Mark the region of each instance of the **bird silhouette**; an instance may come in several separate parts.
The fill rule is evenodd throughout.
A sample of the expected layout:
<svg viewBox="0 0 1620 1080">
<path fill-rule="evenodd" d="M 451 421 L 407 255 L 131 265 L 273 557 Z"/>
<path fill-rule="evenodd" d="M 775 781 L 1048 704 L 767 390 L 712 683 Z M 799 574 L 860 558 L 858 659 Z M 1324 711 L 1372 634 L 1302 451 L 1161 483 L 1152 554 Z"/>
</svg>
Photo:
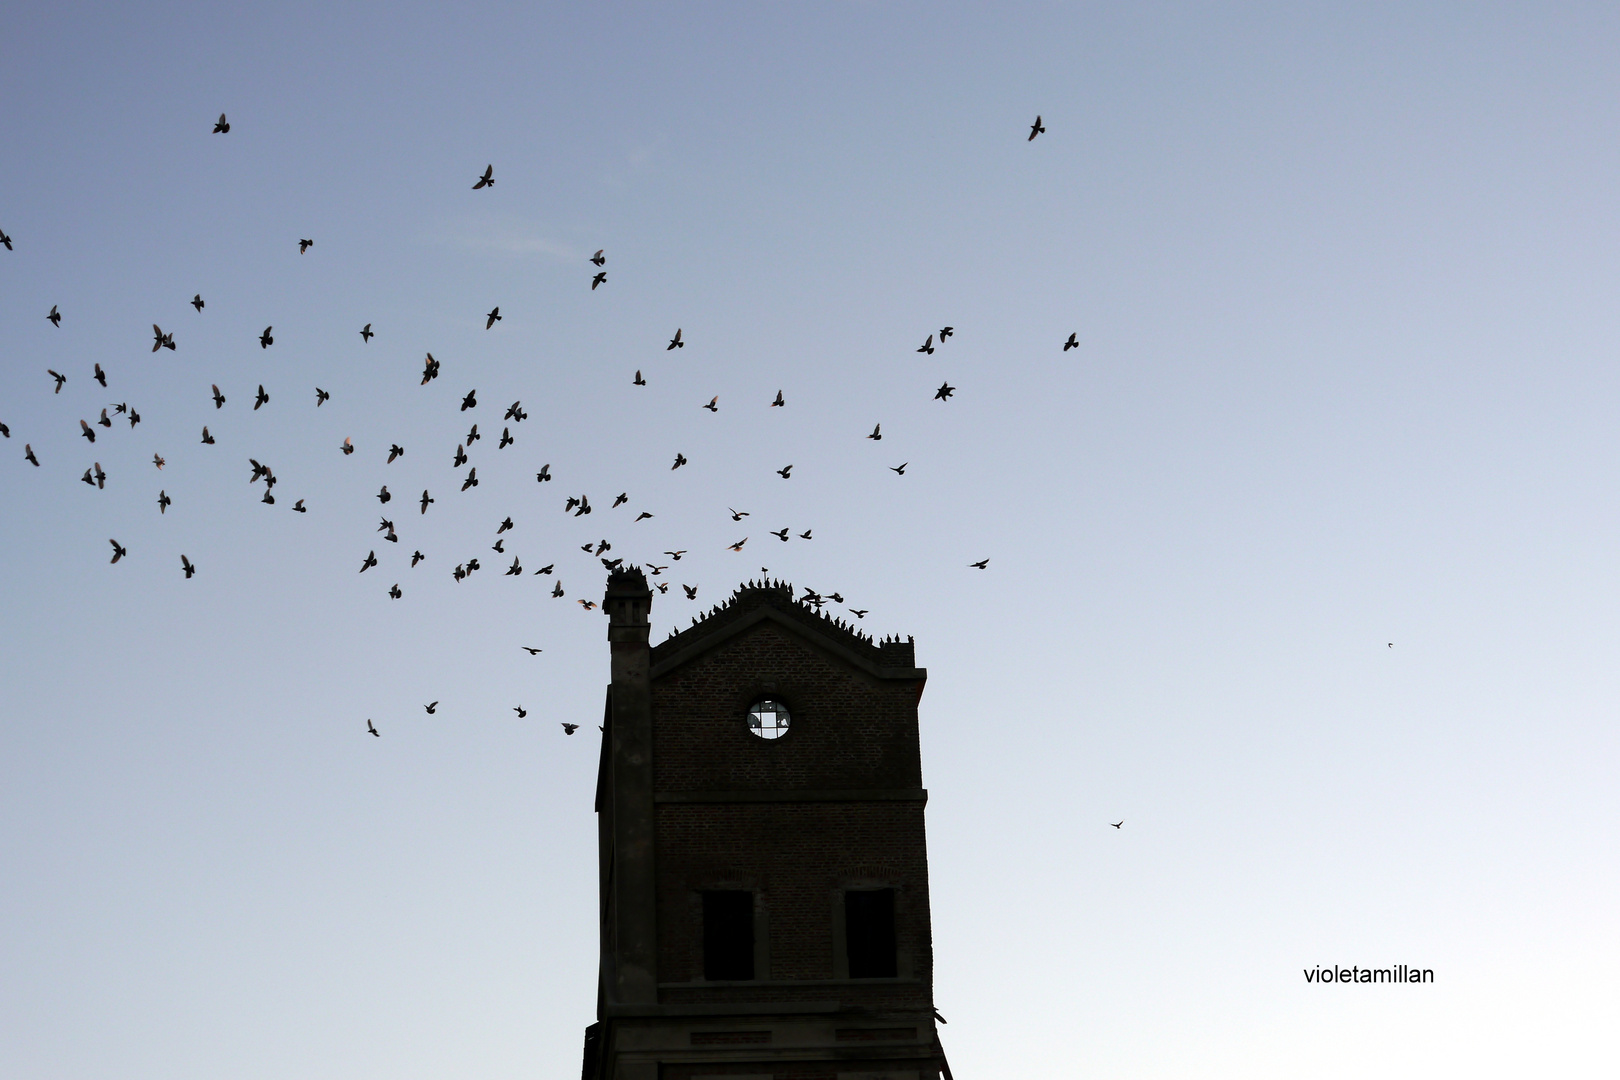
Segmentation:
<svg viewBox="0 0 1620 1080">
<path fill-rule="evenodd" d="M 195 310 L 200 313 L 205 308 L 205 303 L 200 296 L 200 294 L 195 294 L 191 304 Z"/>
<path fill-rule="evenodd" d="M 476 467 L 470 468 L 468 474 L 462 485 L 461 490 L 465 493 L 469 488 L 478 486 L 479 482 L 476 475 Z"/>
<path fill-rule="evenodd" d="M 392 496 L 384 484 L 380 490 L 377 496 L 380 503 L 385 504 L 391 501 Z"/>
<path fill-rule="evenodd" d="M 1038 115 L 1031 126 L 1029 135 L 1027 141 L 1033 141 L 1037 135 L 1044 133 L 1046 130 L 1042 122 L 1042 116 Z"/>
<path fill-rule="evenodd" d="M 316 387 L 317 401 L 317 407 L 323 405 L 326 401 L 330 400 L 330 393 L 321 388 Z"/>
<path fill-rule="evenodd" d="M 945 340 L 953 335 L 955 329 L 951 326 L 945 326 L 937 333 L 941 344 L 943 344 Z"/>
<path fill-rule="evenodd" d="M 494 183 L 492 165 L 486 165 L 486 169 L 482 175 L 473 186 L 473 190 L 477 190 L 483 188 L 492 187 Z"/>
<path fill-rule="evenodd" d="M 799 539 L 808 540 L 812 539 L 812 530 L 808 529 L 799 535 Z"/>
<path fill-rule="evenodd" d="M 903 476 L 906 468 L 909 464 L 909 462 L 904 462 L 901 466 L 895 467 L 890 467 L 891 471 L 895 471 L 899 475 Z"/>
<path fill-rule="evenodd" d="M 93 377 L 103 388 L 107 388 L 107 383 L 106 376 L 100 364 L 95 362 L 94 367 Z"/>
<path fill-rule="evenodd" d="M 107 411 L 104 407 L 101 411 L 100 417 L 97 423 L 101 426 L 108 428 L 112 428 L 112 422 L 107 413 Z"/>
<path fill-rule="evenodd" d="M 439 702 L 436 700 L 424 706 L 425 712 L 429 715 L 435 715 Z"/>
<path fill-rule="evenodd" d="M 426 510 L 429 505 L 436 501 L 431 498 L 427 489 L 424 489 L 420 502 L 420 513 L 425 515 Z"/>
<path fill-rule="evenodd" d="M 642 520 L 651 518 L 655 515 L 649 512 L 643 511 L 634 519 L 635 523 Z"/>
<path fill-rule="evenodd" d="M 115 564 L 128 554 L 128 550 L 121 545 L 114 539 L 110 539 L 109 542 L 113 548 L 113 554 L 110 563 Z"/>
<path fill-rule="evenodd" d="M 683 348 L 685 343 L 682 339 L 682 330 L 678 328 L 665 350 L 668 351 L 678 348 Z"/>
<path fill-rule="evenodd" d="M 474 389 L 467 394 L 463 399 L 461 405 L 461 411 L 466 411 L 471 408 L 475 408 L 477 404 L 476 397 L 476 390 Z"/>
<path fill-rule="evenodd" d="M 695 599 L 697 594 L 697 587 L 682 584 L 682 588 L 686 594 L 686 598 L 690 600 Z"/>
<path fill-rule="evenodd" d="M 268 403 L 270 399 L 262 384 L 259 384 L 258 389 L 253 408 L 255 412 L 263 405 Z"/>
<path fill-rule="evenodd" d="M 519 423 L 528 418 L 528 414 L 521 409 L 521 400 L 513 402 L 508 408 L 503 419 Z"/>
<path fill-rule="evenodd" d="M 364 573 L 367 569 L 379 565 L 373 549 L 368 555 L 363 562 L 359 572 Z"/>
<path fill-rule="evenodd" d="M 306 513 L 307 509 L 304 505 L 305 500 L 301 498 L 302 499 L 297 500 L 291 508 L 295 512 L 302 513 Z"/>
<path fill-rule="evenodd" d="M 968 564 L 972 568 L 977 568 L 983 570 L 987 568 L 989 558 Z"/>
<path fill-rule="evenodd" d="M 1116 823 L 1110 823 L 1112 827 L 1117 829 L 1121 829 L 1123 824 L 1123 818 L 1120 822 Z"/>
<path fill-rule="evenodd" d="M 216 384 L 211 384 L 213 400 L 216 410 L 222 408 L 227 399 L 221 392 Z"/>
<path fill-rule="evenodd" d="M 745 517 L 750 516 L 750 512 L 740 512 L 728 507 L 728 511 L 732 516 L 732 521 L 740 521 Z"/>
<path fill-rule="evenodd" d="M 935 350 L 933 342 L 933 334 L 930 333 L 922 346 L 917 348 L 917 353 L 933 354 Z"/>
<path fill-rule="evenodd" d="M 313 246 L 314 242 L 312 239 L 301 239 L 298 241 L 299 247 L 299 252 L 301 255 L 307 252 L 308 249 Z"/>
<path fill-rule="evenodd" d="M 581 599 L 577 601 L 584 609 L 589 610 L 593 609 L 598 605 L 594 602 Z"/>
<path fill-rule="evenodd" d="M 81 478 L 81 482 L 82 482 L 89 486 L 95 486 L 95 483 L 92 469 L 87 468 Z"/>
<path fill-rule="evenodd" d="M 25 444 L 25 460 L 36 467 L 39 467 L 40 463 L 32 449 L 30 444 Z"/>
<path fill-rule="evenodd" d="M 214 125 L 212 133 L 219 134 L 229 133 L 231 127 L 226 118 L 226 114 L 222 112 Z"/>
<path fill-rule="evenodd" d="M 1071 333 L 1063 345 L 1063 351 L 1066 352 L 1072 348 L 1078 348 L 1077 333 Z"/>
<path fill-rule="evenodd" d="M 103 470 L 99 462 L 94 462 L 94 476 L 98 490 L 105 490 L 107 475 Z"/>
<path fill-rule="evenodd" d="M 154 337 L 154 341 L 151 352 L 155 353 L 161 348 L 167 348 L 174 352 L 176 347 L 174 341 L 173 334 L 164 332 L 155 322 L 152 326 Z"/>
<path fill-rule="evenodd" d="M 592 279 L 591 284 L 592 291 L 595 291 L 598 286 L 604 283 L 607 279 L 607 275 L 604 270 L 595 274 Z"/>
<path fill-rule="evenodd" d="M 181 561 L 184 577 L 187 581 L 192 578 L 196 571 L 196 568 L 185 554 L 181 554 Z"/>
<path fill-rule="evenodd" d="M 424 363 L 424 370 L 420 385 L 427 385 L 427 383 L 438 377 L 440 370 L 440 363 L 433 357 L 431 353 L 427 353 Z"/>
<path fill-rule="evenodd" d="M 564 730 L 566 735 L 572 735 L 577 729 L 579 725 L 573 723 L 563 722 L 561 725 Z"/>
<path fill-rule="evenodd" d="M 358 332 L 362 338 L 364 343 L 369 343 L 369 341 L 374 335 L 371 329 L 372 324 L 368 323 Z"/>
<path fill-rule="evenodd" d="M 665 551 L 663 553 L 671 557 L 675 561 L 679 561 L 686 552 L 686 549 L 682 549 L 678 551 Z"/>
<path fill-rule="evenodd" d="M 716 395 L 710 400 L 712 401 L 701 407 L 717 414 L 717 406 L 718 396 Z"/>
<path fill-rule="evenodd" d="M 564 596 L 564 590 L 560 579 L 555 585 L 550 595 L 554 598 L 560 598 Z"/>
<path fill-rule="evenodd" d="M 11 437 L 10 430 L 3 422 L 0 422 L 0 436 L 2 436 L 9 439 Z"/>
<path fill-rule="evenodd" d="M 97 435 L 88 423 L 81 419 L 81 433 L 92 445 L 95 441 Z"/>
<path fill-rule="evenodd" d="M 616 508 L 624 503 L 628 501 L 627 493 L 621 492 L 620 495 L 615 498 L 615 500 L 610 508 Z"/>
<path fill-rule="evenodd" d="M 645 386 L 646 382 L 642 375 L 641 371 L 637 368 L 633 381 L 633 385 L 640 386 Z"/>
<path fill-rule="evenodd" d="M 67 377 L 58 373 L 52 369 L 47 369 L 49 375 L 51 375 L 56 382 L 55 393 L 59 394 L 63 385 L 67 381 Z"/>
<path fill-rule="evenodd" d="M 153 458 L 153 463 L 160 472 L 166 464 L 166 460 L 161 455 L 154 453 Z"/>
<path fill-rule="evenodd" d="M 258 339 L 262 349 L 266 349 L 275 342 L 272 334 L 273 326 L 267 326 Z"/>
<path fill-rule="evenodd" d="M 952 395 L 956 388 L 949 386 L 948 383 L 942 383 L 942 385 L 936 392 L 934 400 L 948 400 Z"/>
<path fill-rule="evenodd" d="M 210 435 L 207 425 L 205 425 L 202 431 L 202 437 L 201 442 L 205 445 L 214 445 L 216 440 Z"/>
<path fill-rule="evenodd" d="M 784 479 L 791 479 L 790 473 L 794 465 L 790 464 L 776 472 Z"/>
<path fill-rule="evenodd" d="M 396 600 L 402 597 L 402 591 L 397 583 L 396 583 L 391 586 L 388 594 L 390 598 Z"/>
<path fill-rule="evenodd" d="M 747 541 L 748 537 L 744 537 L 743 539 L 738 541 L 731 545 L 728 545 L 728 549 L 735 552 L 740 552 Z"/>
<path fill-rule="evenodd" d="M 491 328 L 495 322 L 500 321 L 502 317 L 499 313 L 499 306 L 495 306 L 486 316 L 486 330 Z"/>
<path fill-rule="evenodd" d="M 468 459 L 464 445 L 458 444 L 457 450 L 453 460 L 453 467 L 458 468 L 467 463 Z"/>
<path fill-rule="evenodd" d="M 372 720 L 368 718 L 367 721 L 367 730 L 372 735 L 380 738 L 380 734 L 373 724 Z"/>
<path fill-rule="evenodd" d="M 554 571 L 555 564 L 547 564 L 547 565 L 535 571 L 535 575 L 549 575 Z"/>
<path fill-rule="evenodd" d="M 588 260 L 598 267 L 604 266 L 606 261 L 604 253 L 604 249 L 600 249 Z"/>
<path fill-rule="evenodd" d="M 8 250 L 14 250 L 11 237 L 2 230 L 0 230 L 0 246 L 4 246 Z"/>
<path fill-rule="evenodd" d="M 417 564 L 425 559 L 425 556 L 419 550 L 413 551 L 410 565 L 413 569 Z"/>
<path fill-rule="evenodd" d="M 661 594 L 662 593 L 668 593 L 669 583 L 654 583 Z"/>
<path fill-rule="evenodd" d="M 160 514 L 165 514 L 167 506 L 172 504 L 172 499 L 167 496 L 165 490 L 160 490 L 160 495 L 157 501 L 160 509 Z"/>
<path fill-rule="evenodd" d="M 507 516 L 500 524 L 497 530 L 497 536 L 514 528 L 514 523 L 511 517 Z"/>
<path fill-rule="evenodd" d="M 688 462 L 684 455 L 678 452 L 673 465 L 672 466 L 672 471 L 688 463 Z"/>
<path fill-rule="evenodd" d="M 402 456 L 405 452 L 403 448 L 397 444 L 391 444 L 389 453 L 385 464 L 390 464 L 398 458 Z"/>
<path fill-rule="evenodd" d="M 261 502 L 272 506 L 276 501 L 271 491 L 267 488 L 262 497 Z"/>
<path fill-rule="evenodd" d="M 583 495 L 580 498 L 579 506 L 575 513 L 575 517 L 583 516 L 592 513 L 593 509 L 589 504 L 587 496 Z"/>
<path fill-rule="evenodd" d="M 351 455 L 355 452 L 355 448 L 350 437 L 346 437 L 343 442 L 340 448 L 341 452 L 346 456 Z"/>
<path fill-rule="evenodd" d="M 503 431 L 497 447 L 498 450 L 503 449 L 509 445 L 515 444 L 515 439 L 511 436 L 509 428 L 503 427 Z"/>
<path fill-rule="evenodd" d="M 536 474 L 536 482 L 547 482 L 552 479 L 549 470 L 549 462 Z"/>
<path fill-rule="evenodd" d="M 521 646 L 519 647 L 531 655 L 537 655 L 543 651 L 543 648 L 533 647 Z"/>
<path fill-rule="evenodd" d="M 777 531 L 769 531 L 771 535 L 775 535 L 783 542 L 787 542 L 791 531 L 790 528 L 785 527 Z M 733 550 L 738 550 L 738 548 L 733 548 Z"/>
<path fill-rule="evenodd" d="M 131 408 L 128 414 L 128 419 L 131 430 L 140 422 L 141 418 L 138 412 Z"/>
<path fill-rule="evenodd" d="M 58 306 L 53 304 L 53 307 L 46 317 L 55 327 L 59 328 L 61 323 L 61 316 L 58 309 Z"/>
<path fill-rule="evenodd" d="M 482 438 L 477 429 L 477 424 L 473 424 L 470 428 L 465 440 L 465 444 L 470 447 L 472 443 Z"/>
</svg>

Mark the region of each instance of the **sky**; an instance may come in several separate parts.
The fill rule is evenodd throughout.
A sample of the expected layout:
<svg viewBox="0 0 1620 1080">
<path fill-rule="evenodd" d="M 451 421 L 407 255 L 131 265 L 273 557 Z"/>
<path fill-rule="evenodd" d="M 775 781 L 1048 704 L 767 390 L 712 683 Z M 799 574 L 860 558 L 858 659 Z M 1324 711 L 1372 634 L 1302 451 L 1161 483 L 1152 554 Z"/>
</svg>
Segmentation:
<svg viewBox="0 0 1620 1080">
<path fill-rule="evenodd" d="M 1620 677 L 1620 435 L 1620 217 L 1620 14 L 1602 5 L 286 5 L 258 10 L 177 4 L 8 7 L 0 95 L 0 407 L 0 951 L 0 1074 L 20 1080 L 573 1076 L 595 1001 L 595 731 L 609 669 L 596 542 L 682 586 L 654 598 L 654 641 L 762 573 L 844 598 L 868 633 L 912 635 L 930 680 L 920 710 L 929 831 L 936 998 L 957 1077 L 1614 1076 Z M 1435 971 L 1432 986 L 1312 985 L 1308 968 L 1405 964 Z M 120 402 L 141 414 L 87 444 L 77 424 Z M 450 462 L 476 420 L 476 489 Z M 249 480 L 250 457 L 273 467 L 275 505 Z M 177 344 L 151 353 L 153 322 Z"/>
</svg>

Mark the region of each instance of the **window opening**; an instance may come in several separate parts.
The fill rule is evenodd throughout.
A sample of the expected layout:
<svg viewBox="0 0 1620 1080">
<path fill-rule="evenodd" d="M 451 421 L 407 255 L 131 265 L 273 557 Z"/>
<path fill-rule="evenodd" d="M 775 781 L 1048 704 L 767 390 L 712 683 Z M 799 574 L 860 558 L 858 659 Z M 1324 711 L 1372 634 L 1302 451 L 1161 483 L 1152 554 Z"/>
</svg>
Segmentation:
<svg viewBox="0 0 1620 1080">
<path fill-rule="evenodd" d="M 754 980 L 754 896 L 751 891 L 739 890 L 703 891 L 703 972 L 705 980 Z"/>
<path fill-rule="evenodd" d="M 849 978 L 891 978 L 897 975 L 895 920 L 895 889 L 853 890 L 845 892 L 845 924 Z"/>
</svg>

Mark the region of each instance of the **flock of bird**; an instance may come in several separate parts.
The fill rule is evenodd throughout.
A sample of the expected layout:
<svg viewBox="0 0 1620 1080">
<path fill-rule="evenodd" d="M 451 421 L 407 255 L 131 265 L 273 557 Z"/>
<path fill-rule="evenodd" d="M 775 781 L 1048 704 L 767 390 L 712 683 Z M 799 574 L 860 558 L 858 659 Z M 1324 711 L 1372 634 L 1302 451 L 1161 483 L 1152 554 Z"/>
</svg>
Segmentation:
<svg viewBox="0 0 1620 1080">
<path fill-rule="evenodd" d="M 484 438 L 475 421 L 450 457 L 452 468 L 468 470 L 453 481 L 463 493 L 478 486 L 477 466 L 472 463 L 472 446 Z M 139 412 L 125 402 L 102 408 L 96 420 L 79 419 L 80 435 L 92 446 L 98 439 L 97 428 L 112 429 L 114 415 L 126 420 L 131 431 L 142 422 Z M 527 572 L 515 553 L 503 576 L 553 576 L 550 596 L 561 600 L 566 594 L 554 561 Z M 278 480 L 272 467 L 249 457 L 249 484 L 264 484 L 261 503 L 275 506 Z M 504 409 L 496 450 L 503 450 L 516 441 L 511 428 L 529 418 L 518 399 Z M 869 610 L 848 604 L 840 593 L 806 589 L 801 601 L 819 610 L 828 603 L 844 605 L 851 616 L 862 620 Z M 398 529 L 386 510 L 394 497 L 385 483 L 375 496 L 384 511 L 376 531 L 389 544 L 400 543 Z M 657 591 L 667 593 L 673 581 L 658 580 L 689 552 L 673 547 L 662 552 L 671 562 L 645 566 Z M 608 573 L 623 565 L 623 557 L 608 558 L 612 545 L 606 538 L 582 546 Z M 931 356 L 956 334 L 953 325 L 929 333 L 915 352 Z M 588 494 L 569 495 L 564 500 L 563 513 L 579 519 L 594 512 Z M 607 283 L 605 250 L 599 249 L 587 260 L 595 268 L 589 282 L 592 292 Z M 178 349 L 174 332 L 153 323 L 151 351 Z M 83 483 L 104 491 L 109 478 L 100 461 L 93 461 L 81 478 Z M 785 527 L 763 532 L 781 542 L 813 540 L 813 527 L 797 532 Z M 478 557 L 458 562 L 449 573 L 458 583 L 483 569 Z M 491 550 L 505 558 L 507 534 L 515 527 L 511 515 L 498 525 Z M 441 376 L 441 362 L 426 352 L 420 383 L 424 387 Z M 186 552 L 178 552 L 179 570 L 187 581 L 201 571 Z M 493 164 L 488 164 L 471 188 L 484 191 L 496 185 Z M 116 538 L 109 538 L 113 565 L 132 557 L 129 549 Z M 428 488 L 411 500 L 423 516 L 437 501 Z M 381 566 L 374 545 L 359 562 L 361 575 Z M 458 410 L 463 414 L 480 408 L 476 388 L 462 396 Z M 678 326 L 665 346 L 666 353 L 685 348 L 687 342 Z M 934 391 L 933 400 L 948 403 L 957 389 L 945 381 Z M 209 386 L 215 412 L 224 409 L 228 399 L 216 383 Z M 267 325 L 257 339 L 262 351 L 275 345 L 274 325 Z M 270 396 L 260 383 L 252 399 L 253 412 L 269 404 Z M 48 368 L 54 394 L 60 394 L 70 377 Z M 36 468 L 42 464 L 30 441 L 24 443 L 23 461 Z M 107 372 L 96 362 L 91 377 L 103 390 L 109 387 Z M 162 487 L 155 501 L 160 514 L 165 514 L 174 501 Z M 404 446 L 391 442 L 385 462 L 390 465 L 406 454 Z M 498 305 L 485 314 L 485 330 L 492 330 L 502 318 Z M 59 330 L 65 318 L 55 303 L 45 317 Z M 213 134 L 229 134 L 231 126 L 223 112 L 213 126 Z M 350 437 L 333 449 L 348 457 L 357 451 Z M 386 595 L 397 601 L 405 596 L 399 581 L 390 584 Z M 1046 130 L 1038 115 L 1027 136 L 1030 142 Z M 552 481 L 549 462 L 534 475 L 538 484 Z M 793 462 L 773 470 L 784 482 L 792 479 Z M 680 583 L 686 600 L 697 600 L 699 586 Z M 198 444 L 212 447 L 217 441 L 205 424 Z M 316 243 L 310 237 L 297 240 L 299 255 L 307 254 Z M 208 305 L 199 292 L 189 303 L 200 316 Z M 615 510 L 629 503 L 628 492 L 619 492 L 608 509 Z M 316 409 L 332 398 L 326 389 L 315 387 Z M 375 336 L 370 322 L 357 331 L 365 345 Z M 787 407 L 785 393 L 779 389 L 767 407 Z M 727 508 L 734 523 L 751 517 L 750 511 Z M 670 469 L 677 470 L 688 464 L 685 454 L 676 452 Z M 289 506 L 294 513 L 307 513 L 306 499 L 300 497 Z M 726 547 L 740 553 L 751 537 L 747 534 Z M 415 548 L 408 564 L 412 569 L 428 558 Z M 167 461 L 161 453 L 153 453 L 152 464 L 160 474 Z M 14 251 L 12 237 L 0 229 L 0 246 Z M 864 438 L 877 442 L 883 439 L 881 422 Z M 719 410 L 718 394 L 700 407 L 713 413 Z M 1063 353 L 1079 345 L 1076 333 L 1061 344 Z M 886 467 L 903 478 L 910 461 Z M 630 383 L 637 388 L 647 384 L 639 368 Z M 0 437 L 11 439 L 11 429 L 0 416 Z M 581 598 L 576 602 L 587 611 L 597 608 L 595 601 Z M 978 570 L 988 569 L 988 558 L 966 564 Z M 437 715 L 438 700 L 424 707 L 427 715 Z M 642 509 L 632 523 L 655 517 Z M 369 734 L 381 737 L 372 720 L 366 720 Z M 579 725 L 562 723 L 565 734 L 572 735 Z M 531 655 L 539 655 L 541 648 L 522 646 Z M 520 719 L 528 714 L 521 705 L 514 708 Z"/>
</svg>

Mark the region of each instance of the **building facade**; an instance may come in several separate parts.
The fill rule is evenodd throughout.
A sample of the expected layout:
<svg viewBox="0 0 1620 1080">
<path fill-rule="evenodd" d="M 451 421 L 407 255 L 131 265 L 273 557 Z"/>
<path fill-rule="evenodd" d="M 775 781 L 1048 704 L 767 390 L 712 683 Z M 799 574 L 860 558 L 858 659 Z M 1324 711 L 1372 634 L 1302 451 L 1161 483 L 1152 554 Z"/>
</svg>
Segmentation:
<svg viewBox="0 0 1620 1080">
<path fill-rule="evenodd" d="M 747 585 L 693 626 L 651 648 L 648 635 L 652 594 L 640 570 L 613 572 L 605 596 L 612 659 L 596 800 L 599 824 L 601 960 L 596 1022 L 586 1032 L 583 1080 L 916 1080 L 949 1079 L 936 1028 L 917 707 L 926 681 L 909 640 L 875 641 L 793 599 L 792 586 L 764 583 Z"/>
</svg>

